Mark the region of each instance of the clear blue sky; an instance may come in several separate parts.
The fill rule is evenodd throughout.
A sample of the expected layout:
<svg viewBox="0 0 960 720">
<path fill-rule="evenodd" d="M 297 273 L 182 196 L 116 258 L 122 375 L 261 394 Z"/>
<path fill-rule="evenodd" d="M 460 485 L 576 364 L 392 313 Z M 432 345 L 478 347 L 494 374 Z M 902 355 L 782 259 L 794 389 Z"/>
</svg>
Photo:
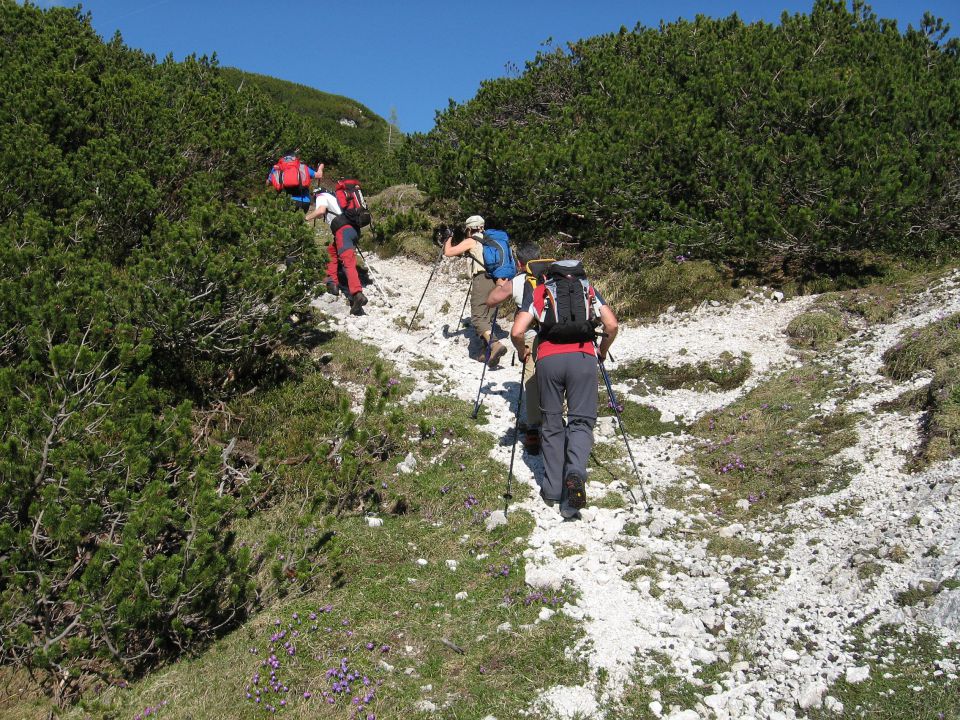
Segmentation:
<svg viewBox="0 0 960 720">
<path fill-rule="evenodd" d="M 85 0 L 83 10 L 91 12 L 95 29 L 107 40 L 119 29 L 126 44 L 156 55 L 159 60 L 171 52 L 177 61 L 191 53 L 217 55 L 221 64 L 277 77 L 357 100 L 388 120 L 393 108 L 403 132 L 429 131 L 437 110 L 445 108 L 450 98 L 460 103 L 474 96 L 482 80 L 506 75 L 508 62 L 522 68 L 550 37 L 556 45 L 638 24 L 656 27 L 662 19 L 668 22 L 701 14 L 723 18 L 736 11 L 745 21 L 777 22 L 782 11 L 808 14 L 814 1 L 713 0 L 661 2 L 617 0 L 574 2 L 567 0 L 422 0 L 357 0 L 353 2 L 291 2 L 275 0 Z M 918 25 L 926 9 L 950 23 L 952 37 L 960 32 L 960 0 L 878 0 L 870 4 L 877 16 L 896 19 L 901 30 Z M 40 6 L 76 3 L 38 0 Z M 349 8 L 352 18 L 340 14 Z"/>
</svg>

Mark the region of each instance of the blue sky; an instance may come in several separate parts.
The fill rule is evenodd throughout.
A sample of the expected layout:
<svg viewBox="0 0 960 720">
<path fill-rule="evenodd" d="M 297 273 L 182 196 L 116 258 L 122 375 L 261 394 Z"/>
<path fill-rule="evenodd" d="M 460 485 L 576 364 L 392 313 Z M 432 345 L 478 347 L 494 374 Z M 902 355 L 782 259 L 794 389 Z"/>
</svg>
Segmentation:
<svg viewBox="0 0 960 720">
<path fill-rule="evenodd" d="M 355 99 L 386 119 L 395 108 L 398 125 L 404 132 L 429 131 L 437 110 L 445 108 L 450 98 L 460 103 L 474 96 L 482 80 L 504 76 L 510 62 L 520 67 L 533 58 L 549 37 L 556 45 L 638 24 L 656 27 L 662 19 L 668 22 L 701 14 L 722 18 L 736 12 L 746 21 L 777 22 L 782 11 L 808 14 L 814 1 L 780 0 L 776 3 L 747 0 L 648 2 L 621 0 L 575 2 L 568 0 L 529 0 L 439 1 L 361 0 L 354 2 L 290 2 L 278 0 L 89 0 L 81 5 L 92 14 L 94 27 L 107 40 L 119 29 L 127 45 L 164 57 L 170 52 L 178 60 L 191 53 L 217 55 L 221 64 L 285 79 Z M 870 4 L 877 16 L 897 19 L 900 29 L 919 24 L 926 9 L 952 24 L 951 37 L 960 32 L 960 2 L 956 0 L 879 0 Z M 39 0 L 41 6 L 70 3 Z"/>
</svg>

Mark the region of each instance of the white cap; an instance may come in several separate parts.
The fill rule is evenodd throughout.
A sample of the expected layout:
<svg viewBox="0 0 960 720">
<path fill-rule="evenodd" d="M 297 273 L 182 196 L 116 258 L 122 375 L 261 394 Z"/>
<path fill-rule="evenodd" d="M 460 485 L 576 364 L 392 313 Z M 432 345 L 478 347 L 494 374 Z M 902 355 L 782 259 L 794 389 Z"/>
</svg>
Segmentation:
<svg viewBox="0 0 960 720">
<path fill-rule="evenodd" d="M 466 219 L 465 224 L 465 228 L 469 230 L 478 229 L 485 227 L 485 222 L 482 216 L 476 215 L 472 215 Z"/>
</svg>

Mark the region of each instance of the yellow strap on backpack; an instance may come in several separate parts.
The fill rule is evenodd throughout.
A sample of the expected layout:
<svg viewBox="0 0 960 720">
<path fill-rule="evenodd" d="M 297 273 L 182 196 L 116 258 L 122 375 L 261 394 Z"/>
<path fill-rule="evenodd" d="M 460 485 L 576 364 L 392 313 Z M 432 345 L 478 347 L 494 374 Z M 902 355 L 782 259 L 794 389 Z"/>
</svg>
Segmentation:
<svg viewBox="0 0 960 720">
<path fill-rule="evenodd" d="M 524 268 L 526 275 L 526 281 L 530 284 L 532 288 L 537 288 L 538 280 L 543 274 L 556 260 L 552 258 L 542 258 L 529 261 Z"/>
</svg>

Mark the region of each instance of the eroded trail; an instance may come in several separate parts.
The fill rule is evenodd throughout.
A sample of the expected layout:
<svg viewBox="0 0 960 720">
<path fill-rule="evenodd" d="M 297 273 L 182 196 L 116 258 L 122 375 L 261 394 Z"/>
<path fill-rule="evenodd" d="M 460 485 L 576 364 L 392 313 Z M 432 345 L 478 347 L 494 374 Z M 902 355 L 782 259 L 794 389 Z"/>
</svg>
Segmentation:
<svg viewBox="0 0 960 720">
<path fill-rule="evenodd" d="M 946 639 L 960 640 L 960 590 L 945 591 L 925 615 L 897 605 L 896 594 L 924 582 L 956 579 L 960 562 L 960 494 L 955 483 L 960 463 L 941 464 L 917 476 L 903 472 L 905 455 L 919 443 L 918 416 L 879 412 L 877 405 L 920 383 L 897 385 L 879 374 L 882 355 L 906 329 L 919 327 L 960 310 L 960 288 L 955 274 L 918 299 L 890 324 L 849 338 L 830 359 L 832 370 L 865 389 L 844 408 L 826 401 L 822 412 L 856 412 L 858 441 L 836 459 L 856 467 L 845 488 L 794 503 L 778 515 L 730 525 L 707 511 L 698 499 L 710 494 L 691 466 L 676 461 L 691 449 L 693 438 L 681 433 L 630 439 L 647 491 L 656 501 L 652 510 L 631 503 L 612 509 L 590 505 L 579 521 L 566 522 L 537 498 L 535 477 L 543 472 L 540 459 L 517 452 L 515 483 L 530 487 L 530 499 L 513 505 L 531 513 L 536 525 L 525 553 L 527 583 L 537 587 L 572 584 L 580 599 L 561 611 L 583 622 L 584 636 L 576 649 L 589 663 L 592 679 L 586 687 L 552 687 L 530 701 L 549 717 L 602 717 L 629 683 L 669 671 L 701 689 L 703 695 L 690 707 L 664 707 L 653 694 L 650 712 L 671 718 L 790 718 L 801 708 L 825 706 L 839 710 L 827 687 L 835 679 L 864 672 L 844 643 L 856 626 L 894 622 L 910 630 L 920 618 L 934 623 Z M 321 297 L 315 303 L 339 329 L 375 346 L 404 373 L 416 379 L 414 398 L 446 392 L 473 403 L 484 366 L 467 358 L 473 331 L 457 331 L 467 285 L 456 263 L 442 263 L 429 286 L 413 333 L 405 330 L 431 268 L 406 259 L 381 260 L 368 254 L 374 277 L 392 306 L 371 286 L 366 316 L 348 317 L 342 300 Z M 644 358 L 669 365 L 716 360 L 722 353 L 749 354 L 753 373 L 742 387 L 723 393 L 657 390 L 635 401 L 657 406 L 665 419 L 692 420 L 731 403 L 773 373 L 799 362 L 783 333 L 789 321 L 815 301 L 810 296 L 778 303 L 760 294 L 731 306 L 705 306 L 640 327 L 624 326 L 613 350 L 618 364 Z M 492 455 L 509 464 L 520 370 L 509 361 L 485 374 L 483 400 L 489 422 L 482 427 L 498 440 Z M 590 502 L 627 489 L 621 481 L 632 477 L 623 444 L 610 421 L 600 421 L 596 438 L 620 457 L 610 472 L 594 472 L 587 487 Z M 712 537 L 743 537 L 764 550 L 759 559 L 707 553 Z M 882 564 L 895 543 L 902 556 L 866 588 L 857 569 L 869 557 Z M 656 500 L 667 489 L 684 494 L 683 509 L 664 508 Z M 720 681 L 706 685 L 697 674 L 712 664 L 720 668 Z M 750 648 L 749 662 L 730 656 L 733 637 Z M 500 318 L 500 329 L 509 330 L 509 318 Z"/>
</svg>

